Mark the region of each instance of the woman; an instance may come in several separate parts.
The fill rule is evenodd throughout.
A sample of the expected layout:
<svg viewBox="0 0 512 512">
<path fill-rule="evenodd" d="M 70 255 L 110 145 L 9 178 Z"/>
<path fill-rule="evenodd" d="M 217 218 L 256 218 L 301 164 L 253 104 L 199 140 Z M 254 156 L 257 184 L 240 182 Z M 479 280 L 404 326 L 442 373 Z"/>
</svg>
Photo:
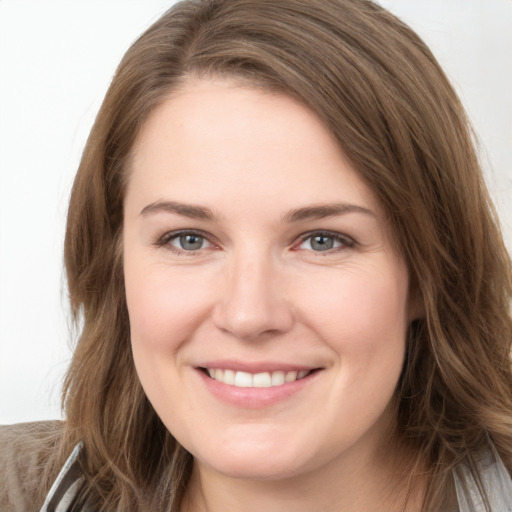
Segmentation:
<svg viewBox="0 0 512 512">
<path fill-rule="evenodd" d="M 39 481 L 30 509 L 55 510 L 268 510 L 503 511 L 512 507 L 511 371 L 510 364 L 512 278 L 510 264 L 480 172 L 465 114 L 453 90 L 431 53 L 412 31 L 378 5 L 365 0 L 201 0 L 178 3 L 137 40 L 121 62 L 90 135 L 73 188 L 68 217 L 65 256 L 70 298 L 82 331 L 64 387 L 66 423 L 3 431 L 2 442 L 24 467 L 8 476 Z"/>
</svg>

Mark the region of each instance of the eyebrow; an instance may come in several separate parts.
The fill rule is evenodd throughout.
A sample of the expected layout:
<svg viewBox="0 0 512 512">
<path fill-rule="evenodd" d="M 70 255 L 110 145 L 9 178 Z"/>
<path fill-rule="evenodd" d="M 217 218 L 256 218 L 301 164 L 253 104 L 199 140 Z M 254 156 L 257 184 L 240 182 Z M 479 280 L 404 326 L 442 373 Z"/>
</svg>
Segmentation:
<svg viewBox="0 0 512 512">
<path fill-rule="evenodd" d="M 342 215 L 350 213 L 358 213 L 375 217 L 375 213 L 367 208 L 358 205 L 346 203 L 333 203 L 329 204 L 313 205 L 292 210 L 284 216 L 284 221 L 290 223 L 307 221 Z"/>
<path fill-rule="evenodd" d="M 291 210 L 282 219 L 284 223 L 291 223 L 302 222 L 353 213 L 358 213 L 375 217 L 375 213 L 367 208 L 358 205 L 346 203 L 333 203 L 327 204 L 312 205 Z M 141 210 L 141 215 L 145 216 L 154 213 L 162 212 L 180 215 L 194 219 L 209 221 L 214 221 L 216 216 L 211 209 L 197 205 L 181 203 L 174 201 L 157 201 L 146 206 Z"/>
<path fill-rule="evenodd" d="M 140 213 L 144 216 L 148 214 L 162 212 L 176 214 L 199 220 L 207 220 L 211 221 L 215 219 L 214 213 L 208 208 L 196 205 L 188 204 L 172 201 L 158 201 L 145 206 Z"/>
</svg>

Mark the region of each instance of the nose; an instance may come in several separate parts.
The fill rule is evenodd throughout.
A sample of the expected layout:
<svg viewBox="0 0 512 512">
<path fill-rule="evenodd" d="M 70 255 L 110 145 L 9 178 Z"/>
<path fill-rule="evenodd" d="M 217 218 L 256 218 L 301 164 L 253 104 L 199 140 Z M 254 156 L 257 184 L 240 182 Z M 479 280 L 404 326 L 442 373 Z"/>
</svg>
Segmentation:
<svg viewBox="0 0 512 512">
<path fill-rule="evenodd" d="M 285 333 L 293 326 L 294 320 L 293 309 L 286 294 L 283 276 L 275 262 L 263 254 L 259 255 L 252 252 L 252 254 L 240 254 L 231 261 L 224 269 L 224 274 L 221 278 L 223 283 L 219 290 L 219 299 L 216 304 L 213 313 L 213 320 L 217 328 L 229 333 L 239 339 L 248 340 L 258 340 Z"/>
</svg>

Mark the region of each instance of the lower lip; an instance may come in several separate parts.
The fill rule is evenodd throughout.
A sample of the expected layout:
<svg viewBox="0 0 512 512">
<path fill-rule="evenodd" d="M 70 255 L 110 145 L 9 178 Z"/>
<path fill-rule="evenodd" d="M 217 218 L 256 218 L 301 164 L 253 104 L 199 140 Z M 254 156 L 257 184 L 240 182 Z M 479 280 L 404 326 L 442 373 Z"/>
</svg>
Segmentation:
<svg viewBox="0 0 512 512">
<path fill-rule="evenodd" d="M 277 386 L 257 388 L 258 387 L 239 387 L 225 384 L 214 379 L 205 374 L 203 370 L 198 369 L 196 370 L 206 387 L 215 397 L 228 404 L 243 408 L 252 409 L 264 408 L 272 406 L 289 398 L 298 393 L 314 381 L 320 372 L 315 371 L 305 377 L 292 382 Z"/>
</svg>

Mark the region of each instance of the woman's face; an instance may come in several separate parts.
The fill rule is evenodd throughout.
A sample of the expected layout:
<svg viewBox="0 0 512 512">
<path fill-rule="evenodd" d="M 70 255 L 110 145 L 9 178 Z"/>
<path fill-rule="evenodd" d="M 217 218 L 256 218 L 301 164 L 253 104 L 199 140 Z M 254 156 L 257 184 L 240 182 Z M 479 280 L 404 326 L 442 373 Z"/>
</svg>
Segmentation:
<svg viewBox="0 0 512 512">
<path fill-rule="evenodd" d="M 145 124 L 135 145 L 125 203 L 124 268 L 133 352 L 137 371 L 147 396 L 167 428 L 206 471 L 246 478 L 279 479 L 331 467 L 354 467 L 374 460 L 391 424 L 391 403 L 404 360 L 406 331 L 409 323 L 408 276 L 405 264 L 393 248 L 379 204 L 313 112 L 285 95 L 265 92 L 220 80 L 193 80 L 159 106 Z"/>
</svg>

